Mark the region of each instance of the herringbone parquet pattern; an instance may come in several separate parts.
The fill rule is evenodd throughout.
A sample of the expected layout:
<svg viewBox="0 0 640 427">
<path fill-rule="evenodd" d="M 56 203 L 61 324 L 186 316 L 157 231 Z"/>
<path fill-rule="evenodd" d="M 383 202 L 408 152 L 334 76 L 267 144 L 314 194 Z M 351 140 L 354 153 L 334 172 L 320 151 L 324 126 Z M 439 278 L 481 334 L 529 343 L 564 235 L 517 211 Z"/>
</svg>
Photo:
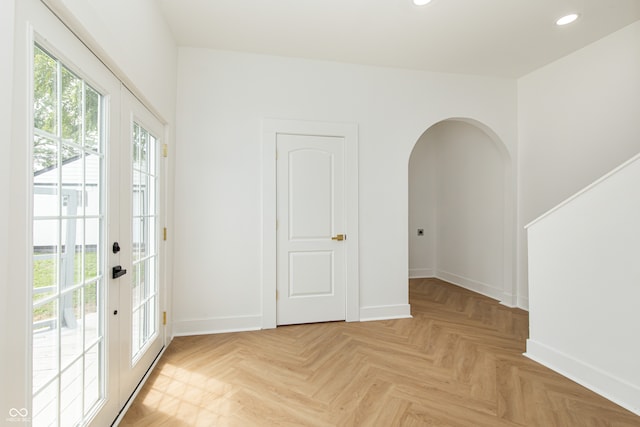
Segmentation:
<svg viewBox="0 0 640 427">
<path fill-rule="evenodd" d="M 331 323 L 281 327 L 264 331 L 175 338 L 122 422 L 121 426 L 490 426 L 600 426 L 623 427 L 640 426 L 640 418 L 523 356 L 528 329 L 527 312 L 502 306 L 495 301 L 435 279 L 423 279 L 410 282 L 410 301 L 414 318 L 364 323 Z"/>
</svg>

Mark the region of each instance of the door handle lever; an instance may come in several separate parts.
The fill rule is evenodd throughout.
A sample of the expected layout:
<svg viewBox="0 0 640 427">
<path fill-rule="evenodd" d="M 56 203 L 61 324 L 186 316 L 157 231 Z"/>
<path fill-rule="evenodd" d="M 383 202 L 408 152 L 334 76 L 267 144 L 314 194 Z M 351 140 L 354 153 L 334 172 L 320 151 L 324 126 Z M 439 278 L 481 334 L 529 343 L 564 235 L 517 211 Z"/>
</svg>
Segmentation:
<svg viewBox="0 0 640 427">
<path fill-rule="evenodd" d="M 330 239 L 337 241 L 341 241 L 346 240 L 346 235 L 342 234 L 339 234 L 335 236 Z"/>
<path fill-rule="evenodd" d="M 118 266 L 114 266 L 112 269 L 112 278 L 115 279 L 120 277 L 126 274 L 127 272 L 127 270 L 122 268 L 119 264 Z"/>
</svg>

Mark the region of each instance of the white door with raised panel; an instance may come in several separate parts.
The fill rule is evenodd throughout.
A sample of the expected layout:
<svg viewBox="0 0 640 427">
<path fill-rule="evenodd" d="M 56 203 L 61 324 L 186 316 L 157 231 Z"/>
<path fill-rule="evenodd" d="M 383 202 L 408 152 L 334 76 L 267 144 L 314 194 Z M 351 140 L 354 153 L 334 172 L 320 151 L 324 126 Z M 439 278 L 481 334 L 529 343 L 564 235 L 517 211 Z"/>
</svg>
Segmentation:
<svg viewBox="0 0 640 427">
<path fill-rule="evenodd" d="M 277 182 L 277 266 L 276 270 L 277 296 L 277 325 L 346 320 L 346 248 L 345 185 L 345 139 L 342 137 L 278 133 L 276 138 L 277 162 L 276 166 Z"/>
</svg>

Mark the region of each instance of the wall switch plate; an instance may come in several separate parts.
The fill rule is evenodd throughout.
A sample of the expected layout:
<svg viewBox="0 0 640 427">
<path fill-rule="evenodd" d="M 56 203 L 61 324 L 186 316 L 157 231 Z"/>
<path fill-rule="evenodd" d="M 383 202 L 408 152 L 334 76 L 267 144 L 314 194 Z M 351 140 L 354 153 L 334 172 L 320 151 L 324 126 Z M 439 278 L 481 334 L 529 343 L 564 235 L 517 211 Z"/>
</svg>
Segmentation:
<svg viewBox="0 0 640 427">
<path fill-rule="evenodd" d="M 420 236 L 424 236 L 424 229 L 420 228 L 418 229 L 417 230 L 417 235 Z"/>
</svg>

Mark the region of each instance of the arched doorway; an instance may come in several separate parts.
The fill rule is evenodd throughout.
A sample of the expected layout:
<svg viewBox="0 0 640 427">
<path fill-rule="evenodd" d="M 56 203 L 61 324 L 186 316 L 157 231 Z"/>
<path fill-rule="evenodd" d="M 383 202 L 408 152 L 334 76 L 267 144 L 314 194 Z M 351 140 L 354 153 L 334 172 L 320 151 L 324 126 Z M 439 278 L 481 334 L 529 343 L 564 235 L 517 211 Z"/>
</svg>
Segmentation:
<svg viewBox="0 0 640 427">
<path fill-rule="evenodd" d="M 514 291 L 514 192 L 515 187 L 512 172 L 511 158 L 504 144 L 493 131 L 481 123 L 471 119 L 451 118 L 437 123 L 427 129 L 416 142 L 409 160 L 409 278 L 436 277 L 491 297 L 511 306 L 515 304 Z"/>
</svg>

